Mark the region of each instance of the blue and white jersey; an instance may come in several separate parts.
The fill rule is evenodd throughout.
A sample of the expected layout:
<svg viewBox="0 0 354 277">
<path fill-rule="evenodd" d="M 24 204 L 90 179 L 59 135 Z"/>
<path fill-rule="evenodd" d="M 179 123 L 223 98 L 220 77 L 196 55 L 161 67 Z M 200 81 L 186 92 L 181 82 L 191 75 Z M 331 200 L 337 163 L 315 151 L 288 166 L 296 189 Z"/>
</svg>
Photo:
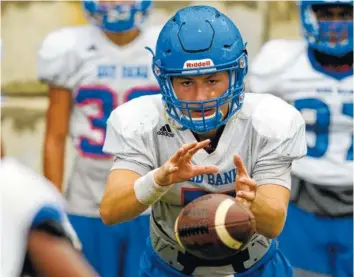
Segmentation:
<svg viewBox="0 0 354 277">
<path fill-rule="evenodd" d="M 293 163 L 293 174 L 311 183 L 331 186 L 335 185 L 348 186 L 353 186 L 353 75 L 345 76 L 337 80 L 315 70 L 309 57 L 306 43 L 302 41 L 274 40 L 265 44 L 255 59 L 250 69 L 249 80 L 250 91 L 257 93 L 270 93 L 282 98 L 296 107 L 301 112 L 306 123 L 308 152 L 307 156 Z"/>
<path fill-rule="evenodd" d="M 0 169 L 0 184 L 1 208 L 0 212 L 1 238 L 1 258 L 0 275 L 5 277 L 11 277 L 20 276 L 27 249 L 27 240 L 30 229 L 48 220 L 53 220 L 60 224 L 67 236 L 74 240 L 73 243 L 79 243 L 65 213 L 65 203 L 59 192 L 55 189 L 54 185 L 50 183 L 42 176 L 36 174 L 13 159 L 8 157 L 1 160 Z"/>
<path fill-rule="evenodd" d="M 72 94 L 73 104 L 70 125 L 70 135 L 78 154 L 68 186 L 67 197 L 70 213 L 92 216 L 98 216 L 98 206 L 102 198 L 105 187 L 106 177 L 109 171 L 111 162 L 111 156 L 106 154 L 102 150 L 106 129 L 106 122 L 111 112 L 118 106 L 132 99 L 142 95 L 159 93 L 159 88 L 151 70 L 151 54 L 143 47 L 148 46 L 154 48 L 161 27 L 146 27 L 134 41 L 125 46 L 119 47 L 111 42 L 101 30 L 91 25 L 86 25 L 61 29 L 51 33 L 45 38 L 38 53 L 38 77 L 50 85 L 68 89 Z"/>
<path fill-rule="evenodd" d="M 234 154 L 239 154 L 242 158 L 251 177 L 255 179 L 258 185 L 271 184 L 278 184 L 290 188 L 290 172 L 292 160 L 303 157 L 306 153 L 305 128 L 303 119 L 297 110 L 282 100 L 271 95 L 246 94 L 242 108 L 226 125 L 215 151 L 209 155 L 203 148 L 192 157 L 192 163 L 203 165 L 208 164 L 217 166 L 220 171 L 216 174 L 200 175 L 186 182 L 176 184 L 157 202 L 152 207 L 153 215 L 158 224 L 171 239 L 175 240 L 174 229 L 175 220 L 183 207 L 196 198 L 209 193 L 224 193 L 235 196 L 235 182 L 237 174 L 233 159 Z M 183 131 L 176 128 L 176 124 L 166 116 L 162 100 L 160 95 L 141 97 L 117 108 L 111 115 L 107 123 L 107 133 L 104 147 L 104 151 L 116 156 L 112 169 L 127 169 L 145 175 L 150 171 L 161 166 L 184 144 L 195 142 L 196 140 L 192 132 L 187 129 Z M 219 272 L 210 272 L 206 275 L 202 274 L 197 276 L 214 276 L 232 274 L 232 269 L 213 269 Z M 253 241 L 264 238 L 257 233 Z"/>
</svg>

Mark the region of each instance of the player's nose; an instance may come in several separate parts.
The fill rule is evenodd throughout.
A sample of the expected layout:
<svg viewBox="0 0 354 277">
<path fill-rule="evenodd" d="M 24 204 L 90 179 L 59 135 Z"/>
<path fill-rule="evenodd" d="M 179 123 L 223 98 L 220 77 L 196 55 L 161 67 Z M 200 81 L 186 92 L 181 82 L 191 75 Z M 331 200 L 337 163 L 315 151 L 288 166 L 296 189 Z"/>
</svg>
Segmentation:
<svg viewBox="0 0 354 277">
<path fill-rule="evenodd" d="M 197 85 L 196 88 L 196 93 L 195 91 L 196 98 L 195 96 L 195 101 L 203 101 L 208 100 L 209 96 L 208 98 L 208 92 L 206 88 L 205 87 L 201 85 Z"/>
</svg>

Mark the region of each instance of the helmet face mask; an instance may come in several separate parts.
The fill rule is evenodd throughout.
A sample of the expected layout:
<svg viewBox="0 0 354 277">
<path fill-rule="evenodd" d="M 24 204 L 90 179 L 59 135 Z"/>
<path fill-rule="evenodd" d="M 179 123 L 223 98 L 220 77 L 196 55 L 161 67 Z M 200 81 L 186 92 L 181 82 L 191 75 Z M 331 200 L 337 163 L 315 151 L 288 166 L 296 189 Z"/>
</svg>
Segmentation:
<svg viewBox="0 0 354 277">
<path fill-rule="evenodd" d="M 212 7 L 204 6 L 191 6 L 178 11 L 174 17 L 169 20 L 161 31 L 157 44 L 152 66 L 153 72 L 160 86 L 167 114 L 184 129 L 189 129 L 197 133 L 206 133 L 223 125 L 241 108 L 244 95 L 244 87 L 243 82 L 248 66 L 247 53 L 240 32 L 231 20 Z M 200 101 L 193 101 L 181 99 L 177 96 L 172 80 L 174 77 L 211 75 L 219 72 L 228 72 L 228 85 L 226 90 L 220 93 L 217 97 Z M 225 115 L 221 108 L 227 104 L 228 111 Z M 197 110 L 201 117 L 191 116 Z M 208 114 L 211 109 L 215 111 L 212 115 Z"/>
<path fill-rule="evenodd" d="M 320 1 L 300 1 L 300 16 L 304 34 L 304 36 L 311 48 L 323 53 L 335 56 L 342 56 L 352 51 L 353 51 L 353 1 L 337 1 L 324 0 Z"/>
<path fill-rule="evenodd" d="M 107 1 L 83 0 L 83 6 L 84 10 L 89 22 L 97 26 L 103 30 L 107 32 L 116 32 L 116 33 L 129 31 L 133 29 L 138 28 L 144 23 L 149 14 L 149 12 L 152 6 L 152 0 L 128 1 Z"/>
</svg>

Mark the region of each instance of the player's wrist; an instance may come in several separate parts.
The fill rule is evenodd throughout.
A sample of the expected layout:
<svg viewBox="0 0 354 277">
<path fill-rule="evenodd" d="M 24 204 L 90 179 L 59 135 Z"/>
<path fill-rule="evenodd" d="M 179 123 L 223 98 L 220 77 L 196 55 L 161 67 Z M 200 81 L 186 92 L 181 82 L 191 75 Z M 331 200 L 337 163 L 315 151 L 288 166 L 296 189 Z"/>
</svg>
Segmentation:
<svg viewBox="0 0 354 277">
<path fill-rule="evenodd" d="M 153 177 L 154 179 L 154 183 L 155 183 L 157 187 L 163 187 L 170 186 L 171 184 L 167 179 L 166 181 L 165 175 L 166 175 L 164 170 L 161 167 L 156 169 L 155 168 Z"/>
<path fill-rule="evenodd" d="M 153 204 L 159 200 L 172 186 L 173 185 L 168 185 L 162 186 L 157 183 L 155 179 L 155 173 L 156 173 L 158 169 L 156 169 L 151 171 L 145 175 L 137 179 L 134 184 L 134 190 L 137 200 L 141 203 L 145 205 L 149 206 Z"/>
</svg>

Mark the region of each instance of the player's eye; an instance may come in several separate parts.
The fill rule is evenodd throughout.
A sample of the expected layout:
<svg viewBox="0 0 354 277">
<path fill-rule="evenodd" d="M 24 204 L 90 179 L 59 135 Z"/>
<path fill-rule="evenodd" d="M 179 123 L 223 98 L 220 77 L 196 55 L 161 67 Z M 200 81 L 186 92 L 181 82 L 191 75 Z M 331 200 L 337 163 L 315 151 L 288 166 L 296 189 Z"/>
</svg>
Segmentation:
<svg viewBox="0 0 354 277">
<path fill-rule="evenodd" d="M 212 80 L 208 80 L 208 83 L 211 85 L 213 85 L 217 83 L 217 80 L 211 79 Z"/>
<path fill-rule="evenodd" d="M 180 83 L 185 87 L 190 87 L 192 85 L 192 81 L 184 81 Z"/>
</svg>

